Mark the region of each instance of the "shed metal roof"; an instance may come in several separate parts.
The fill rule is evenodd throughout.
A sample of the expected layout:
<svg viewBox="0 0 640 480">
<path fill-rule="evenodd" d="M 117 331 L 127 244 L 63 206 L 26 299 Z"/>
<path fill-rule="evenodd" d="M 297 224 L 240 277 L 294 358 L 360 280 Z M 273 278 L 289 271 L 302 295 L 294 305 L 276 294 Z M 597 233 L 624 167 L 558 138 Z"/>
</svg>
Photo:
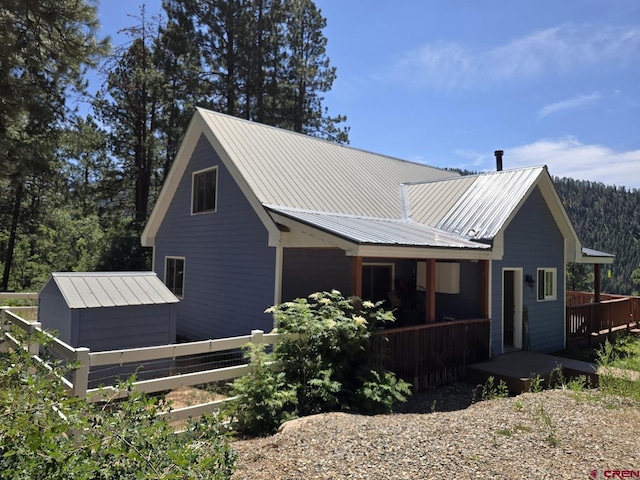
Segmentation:
<svg viewBox="0 0 640 480">
<path fill-rule="evenodd" d="M 471 241 L 458 235 L 408 220 L 351 216 L 325 212 L 300 210 L 271 205 L 267 205 L 267 209 L 340 237 L 361 244 L 397 246 L 414 246 L 440 248 L 475 249 L 481 250 L 490 249 L 489 245 Z"/>
<path fill-rule="evenodd" d="M 161 281 L 154 272 L 54 272 L 51 281 L 55 282 L 69 307 L 74 309 L 142 305 L 177 303 L 179 301 Z"/>
<path fill-rule="evenodd" d="M 259 201 L 264 204 L 283 205 L 287 207 L 375 217 L 401 218 L 401 207 L 399 196 L 399 185 L 406 182 L 429 181 L 460 176 L 457 173 L 361 150 L 320 139 L 198 108 L 198 113 L 232 161 Z"/>
</svg>

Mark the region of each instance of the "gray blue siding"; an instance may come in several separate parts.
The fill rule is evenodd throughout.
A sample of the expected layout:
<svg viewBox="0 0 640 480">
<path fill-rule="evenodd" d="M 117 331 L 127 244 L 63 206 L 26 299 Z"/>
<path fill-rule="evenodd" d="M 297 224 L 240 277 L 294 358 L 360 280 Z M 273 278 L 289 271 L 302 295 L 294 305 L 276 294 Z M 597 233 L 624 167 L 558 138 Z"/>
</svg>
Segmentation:
<svg viewBox="0 0 640 480">
<path fill-rule="evenodd" d="M 283 258 L 283 273 L 282 300 L 286 301 L 302 297 L 306 297 L 313 292 L 338 290 L 345 296 L 350 295 L 351 257 L 347 257 L 342 249 L 285 248 Z"/>
<path fill-rule="evenodd" d="M 79 324 L 78 337 L 75 346 L 87 347 L 94 351 L 117 350 L 175 343 L 176 329 L 175 304 L 163 304 L 161 305 L 143 305 L 85 309 L 76 309 L 72 311 L 73 322 Z"/>
<path fill-rule="evenodd" d="M 268 247 L 268 232 L 235 181 L 207 140 L 201 136 L 156 236 L 154 254 L 154 270 L 163 280 L 165 256 L 185 257 L 184 295 L 177 307 L 177 333 L 191 340 L 224 337 L 249 334 L 252 329 L 272 330 L 272 318 L 262 312 L 274 302 L 275 248 Z M 191 216 L 191 194 L 192 172 L 218 165 L 217 212 Z"/>
<path fill-rule="evenodd" d="M 528 311 L 530 351 L 547 353 L 561 350 L 564 346 L 564 286 L 565 282 L 564 255 L 564 239 L 540 191 L 536 188 L 521 208 L 504 233 L 504 256 L 502 261 L 492 261 L 491 332 L 492 355 L 502 354 L 502 314 L 503 268 L 522 268 L 523 276 L 532 275 L 536 280 L 537 268 L 557 268 L 556 301 L 537 301 L 537 284 L 530 288 L 523 281 L 523 305 Z"/>
<path fill-rule="evenodd" d="M 38 321 L 42 324 L 42 328 L 48 331 L 56 331 L 60 340 L 68 344 L 73 346 L 77 339 L 77 326 L 71 322 L 72 312 L 68 307 L 59 289 L 54 281 L 49 280 L 39 294 L 38 307 Z"/>
</svg>

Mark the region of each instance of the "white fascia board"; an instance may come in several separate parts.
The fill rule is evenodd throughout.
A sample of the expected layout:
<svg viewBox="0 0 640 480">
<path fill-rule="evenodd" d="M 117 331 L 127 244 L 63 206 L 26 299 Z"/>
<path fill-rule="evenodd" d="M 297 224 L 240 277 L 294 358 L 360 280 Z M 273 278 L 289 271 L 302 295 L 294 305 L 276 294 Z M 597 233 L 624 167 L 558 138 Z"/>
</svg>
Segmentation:
<svg viewBox="0 0 640 480">
<path fill-rule="evenodd" d="M 379 245 L 360 245 L 311 226 L 299 222 L 295 220 L 271 211 L 274 221 L 286 227 L 291 231 L 282 234 L 283 246 L 293 248 L 309 247 L 314 248 L 339 248 L 345 252 L 346 256 L 404 258 L 433 258 L 440 259 L 485 260 L 493 258 L 492 249 L 467 249 L 393 246 Z"/>
<path fill-rule="evenodd" d="M 504 230 L 500 230 L 496 235 L 493 240 L 492 245 L 492 250 L 493 254 L 491 258 L 494 260 L 502 260 L 504 253 Z"/>
<path fill-rule="evenodd" d="M 358 248 L 357 244 L 333 235 L 318 229 L 277 213 L 271 212 L 274 221 L 288 228 L 290 232 L 283 233 L 281 237 L 286 247 L 294 248 L 315 247 L 325 248 L 330 247 L 343 249 L 350 256 Z"/>
<path fill-rule="evenodd" d="M 141 237 L 142 246 L 155 246 L 155 237 L 165 215 L 192 156 L 200 136 L 204 135 L 210 143 L 233 178 L 268 231 L 268 246 L 277 246 L 280 242 L 280 232 L 271 218 L 265 210 L 236 167 L 233 161 L 223 147 L 210 127 L 204 119 L 201 112 L 197 109 L 190 123 L 178 153 Z"/>
<path fill-rule="evenodd" d="M 191 120 L 178 152 L 145 227 L 141 235 L 141 243 L 143 247 L 151 247 L 155 246 L 155 238 L 164 218 L 184 173 L 202 132 L 202 123 L 198 121 L 199 113 L 195 113 Z"/>
<path fill-rule="evenodd" d="M 253 209 L 262 222 L 268 232 L 268 246 L 275 247 L 279 245 L 281 241 L 280 236 L 281 233 L 272 219 L 267 212 L 238 169 L 230 156 L 224 148 L 216 135 L 208 125 L 200 113 L 198 112 L 198 119 L 203 126 L 203 133 L 226 167 Z"/>
<path fill-rule="evenodd" d="M 526 193 L 504 223 L 498 233 L 494 238 L 494 248 L 501 258 L 504 251 L 504 243 L 502 238 L 500 245 L 496 245 L 495 241 L 499 236 L 503 237 L 504 233 L 512 221 L 530 196 L 534 189 L 538 187 L 554 219 L 564 238 L 564 243 L 565 259 L 570 262 L 575 261 L 581 254 L 581 245 L 579 239 L 554 186 L 546 166 L 529 188 Z"/>
<path fill-rule="evenodd" d="M 373 257 L 382 258 L 409 258 L 455 260 L 490 260 L 493 252 L 489 249 L 460 249 L 421 247 L 388 246 L 372 245 L 359 245 L 355 252 L 351 253 L 347 252 L 347 256 Z"/>
<path fill-rule="evenodd" d="M 581 251 L 582 247 L 578 236 L 557 192 L 546 167 L 545 166 L 544 173 L 540 177 L 537 183 L 550 211 L 551 211 L 555 221 L 562 233 L 565 239 L 565 257 L 567 261 L 574 262 L 578 260 L 582 255 Z"/>
<path fill-rule="evenodd" d="M 611 256 L 606 257 L 594 256 L 586 256 L 581 254 L 580 257 L 574 260 L 568 260 L 572 263 L 589 264 L 612 264 L 616 258 Z"/>
</svg>

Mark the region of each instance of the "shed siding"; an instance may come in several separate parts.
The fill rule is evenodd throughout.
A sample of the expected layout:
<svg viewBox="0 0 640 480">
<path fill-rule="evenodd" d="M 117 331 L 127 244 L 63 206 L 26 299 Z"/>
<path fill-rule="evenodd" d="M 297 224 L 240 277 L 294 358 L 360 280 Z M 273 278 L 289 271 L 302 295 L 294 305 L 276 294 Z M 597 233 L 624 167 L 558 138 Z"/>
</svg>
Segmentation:
<svg viewBox="0 0 640 480">
<path fill-rule="evenodd" d="M 77 339 L 77 328 L 75 329 L 71 320 L 72 316 L 72 311 L 68 308 L 64 299 L 59 289 L 54 281 L 49 281 L 41 291 L 39 295 L 38 306 L 38 320 L 42 325 L 43 329 L 57 331 L 60 340 L 72 346 Z"/>
<path fill-rule="evenodd" d="M 505 251 L 502 261 L 492 261 L 492 321 L 491 328 L 492 356 L 502 353 L 502 290 L 502 268 L 522 268 L 523 276 L 532 275 L 535 279 L 538 268 L 557 268 L 556 301 L 537 302 L 537 281 L 533 288 L 523 284 L 523 306 L 528 309 L 530 350 L 545 353 L 561 350 L 564 346 L 564 290 L 565 280 L 564 257 L 564 239 L 540 191 L 537 187 L 525 202 L 505 231 L 504 238 Z"/>
<path fill-rule="evenodd" d="M 347 297 L 350 293 L 351 258 L 346 256 L 343 250 L 335 249 L 285 248 L 283 258 L 283 275 L 282 300 L 286 301 L 307 296 L 312 293 L 320 291 L 330 291 L 335 288 Z"/>
<path fill-rule="evenodd" d="M 74 309 L 74 316 L 80 326 L 77 344 L 73 346 L 87 347 L 94 351 L 117 350 L 175 343 L 175 305 L 171 304 L 160 305 L 123 306 L 119 307 L 84 309 Z"/>
<path fill-rule="evenodd" d="M 272 318 L 262 312 L 274 302 L 275 248 L 268 247 L 268 232 L 235 181 L 205 137 L 201 136 L 156 236 L 154 258 L 154 270 L 163 281 L 165 256 L 185 257 L 184 294 L 177 308 L 177 334 L 192 340 L 249 334 L 252 329 L 272 330 Z M 191 215 L 191 194 L 192 172 L 218 165 L 217 212 Z"/>
</svg>

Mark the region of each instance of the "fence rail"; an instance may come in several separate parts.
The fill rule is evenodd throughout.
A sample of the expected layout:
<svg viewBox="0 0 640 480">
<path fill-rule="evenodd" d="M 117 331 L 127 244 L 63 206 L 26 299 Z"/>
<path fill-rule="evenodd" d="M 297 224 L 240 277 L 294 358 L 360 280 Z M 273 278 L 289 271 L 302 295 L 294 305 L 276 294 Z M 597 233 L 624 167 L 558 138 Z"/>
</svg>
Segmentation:
<svg viewBox="0 0 640 480">
<path fill-rule="evenodd" d="M 467 365 L 489 359 L 490 319 L 476 319 L 474 320 L 463 320 L 386 330 L 378 335 L 374 335 L 372 345 L 372 354 L 385 368 L 395 372 L 397 376 L 412 384 L 414 391 L 420 391 L 462 378 L 465 373 Z"/>
<path fill-rule="evenodd" d="M 567 346 L 577 343 L 587 342 L 591 344 L 593 338 L 605 334 L 611 335 L 612 331 L 624 328 L 630 330 L 633 326 L 637 326 L 640 319 L 640 297 L 628 297 L 617 295 L 601 295 L 602 302 L 593 303 L 593 294 L 582 292 L 567 292 L 566 323 L 566 332 Z M 578 304 L 573 302 L 580 301 L 585 303 Z"/>
<path fill-rule="evenodd" d="M 131 392 L 110 386 L 102 388 L 88 388 L 90 369 L 112 365 L 122 366 L 126 364 L 159 360 L 173 360 L 177 358 L 209 353 L 237 350 L 248 343 L 273 345 L 291 336 L 279 334 L 265 334 L 259 330 L 255 330 L 249 335 L 217 340 L 211 340 L 179 344 L 101 352 L 92 352 L 86 347 L 74 348 L 41 330 L 41 324 L 34 322 L 28 322 L 9 310 L 13 307 L 0 307 L 0 324 L 9 346 L 16 348 L 26 348 L 45 368 L 47 364 L 42 358 L 43 350 L 35 341 L 24 346 L 12 332 L 12 328 L 18 328 L 29 334 L 40 332 L 48 337 L 47 354 L 78 366 L 71 371 L 71 377 L 61 379 L 70 394 L 94 402 L 126 397 Z M 170 390 L 185 386 L 190 386 L 235 379 L 250 372 L 251 366 L 248 360 L 244 364 L 175 375 L 165 375 L 160 378 L 135 381 L 132 385 L 132 390 L 148 393 L 152 393 Z M 216 411 L 230 398 L 202 404 L 196 405 L 165 412 L 162 415 L 172 421 Z"/>
</svg>

